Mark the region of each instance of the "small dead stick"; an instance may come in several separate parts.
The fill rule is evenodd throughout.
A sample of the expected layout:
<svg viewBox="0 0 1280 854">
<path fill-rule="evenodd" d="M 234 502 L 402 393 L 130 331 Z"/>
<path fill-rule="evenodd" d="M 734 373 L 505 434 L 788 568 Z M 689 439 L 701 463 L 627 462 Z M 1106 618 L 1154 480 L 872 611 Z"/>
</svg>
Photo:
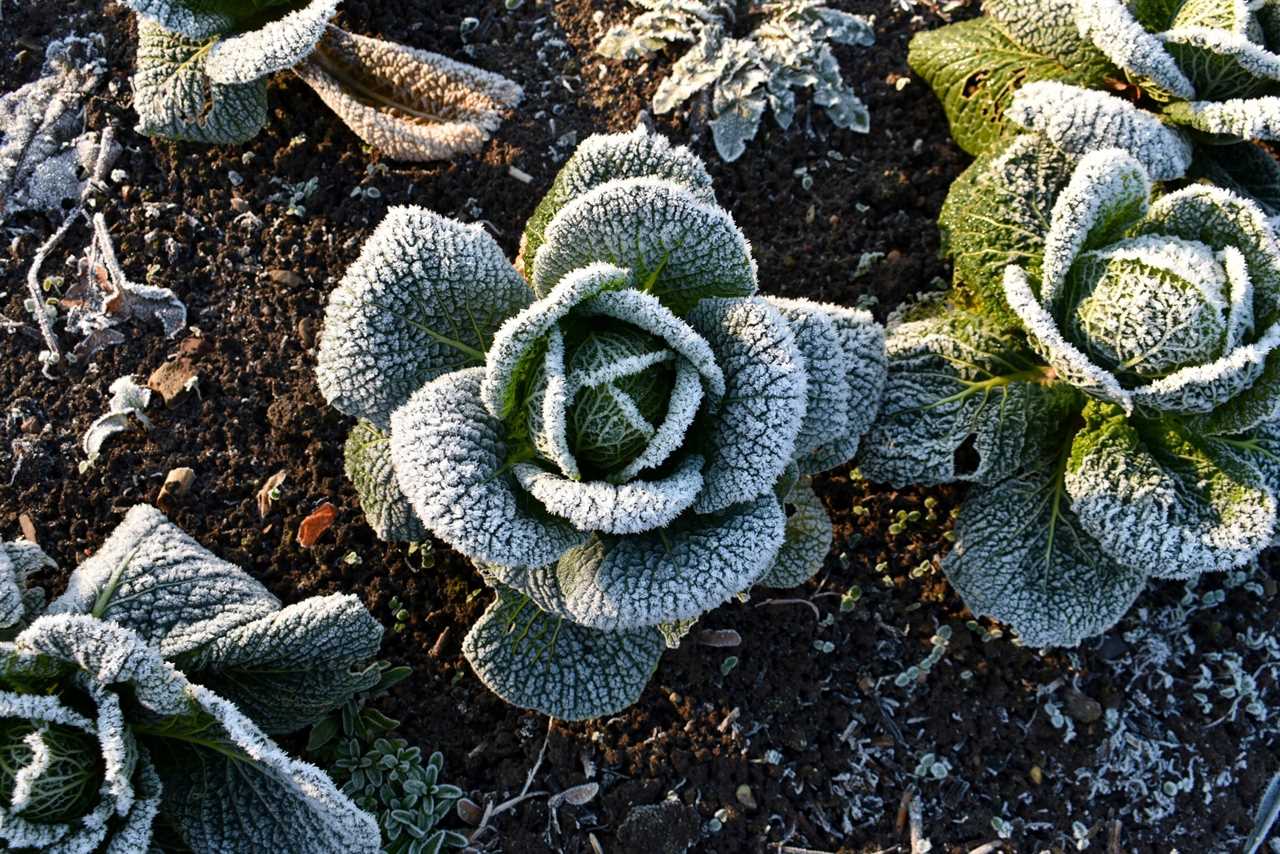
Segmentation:
<svg viewBox="0 0 1280 854">
<path fill-rule="evenodd" d="M 1121 854 L 1121 832 L 1122 826 L 1119 819 L 1114 819 L 1111 825 L 1109 837 L 1108 854 Z"/>
<path fill-rule="evenodd" d="M 50 367 L 62 361 L 62 354 L 50 320 L 42 305 L 44 301 L 39 279 L 39 272 L 48 256 L 62 240 L 78 218 L 84 215 L 89 195 L 103 184 L 106 171 L 111 161 L 111 152 L 115 148 L 114 139 L 115 131 L 113 125 L 108 125 L 100 133 L 94 169 L 81 194 L 78 204 L 66 217 L 61 225 L 49 239 L 38 248 L 27 276 L 27 283 L 34 316 L 50 356 L 43 370 L 44 375 L 51 378 Z"/>
<path fill-rule="evenodd" d="M 921 800 L 917 794 L 913 794 L 908 806 L 908 812 L 910 848 L 911 854 L 926 854 L 930 847 L 928 841 L 924 836 L 922 814 L 923 809 Z"/>
<path fill-rule="evenodd" d="M 814 603 L 806 599 L 800 599 L 796 598 L 788 599 L 781 599 L 771 598 L 756 604 L 755 607 L 786 605 L 803 605 L 812 609 L 816 618 L 820 620 L 822 616 L 820 611 Z"/>
<path fill-rule="evenodd" d="M 474 844 L 485 830 L 489 829 L 488 824 L 490 820 L 529 799 L 550 794 L 544 791 L 530 792 L 533 781 L 543 761 L 554 722 L 554 718 L 549 718 L 547 732 L 537 758 L 526 779 L 523 789 L 519 795 L 495 806 L 492 801 L 488 802 L 479 824 L 468 840 L 469 844 Z"/>
</svg>

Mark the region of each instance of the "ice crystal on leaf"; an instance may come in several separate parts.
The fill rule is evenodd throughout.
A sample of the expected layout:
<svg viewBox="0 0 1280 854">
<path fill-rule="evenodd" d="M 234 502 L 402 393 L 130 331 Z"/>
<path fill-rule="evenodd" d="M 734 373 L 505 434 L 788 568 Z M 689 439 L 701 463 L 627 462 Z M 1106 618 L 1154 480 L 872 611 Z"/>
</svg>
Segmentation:
<svg viewBox="0 0 1280 854">
<path fill-rule="evenodd" d="M 871 19 L 832 8 L 819 0 L 774 0 L 755 9 L 724 0 L 632 0 L 632 4 L 645 10 L 628 23 L 611 28 L 596 47 L 599 53 L 619 60 L 646 57 L 673 44 L 689 45 L 654 94 L 653 106 L 656 113 L 669 113 L 710 86 L 713 140 L 723 160 L 735 161 L 758 132 L 766 107 L 784 130 L 790 127 L 796 112 L 796 88 L 813 88 L 815 101 L 838 127 L 866 133 L 871 119 L 865 105 L 845 82 L 830 44 L 869 46 L 875 42 Z M 732 35 L 737 14 L 763 13 L 763 20 L 741 39 Z"/>
<path fill-rule="evenodd" d="M 958 298 L 914 306 L 891 324 L 887 347 L 890 367 L 882 414 L 866 438 L 860 464 L 866 475 L 898 484 L 966 480 L 976 482 L 958 519 L 956 546 L 942 566 L 973 611 L 1011 623 L 1029 644 L 1072 645 L 1109 627 L 1120 617 L 1149 577 L 1187 578 L 1246 565 L 1271 543 L 1277 532 L 1278 486 L 1274 439 L 1280 412 L 1280 246 L 1261 206 L 1219 186 L 1194 185 L 1158 196 L 1142 159 L 1115 148 L 1071 156 L 1045 137 L 1025 136 L 978 160 L 947 202 L 942 221 L 957 262 Z"/>
<path fill-rule="evenodd" d="M 323 394 L 341 410 L 371 420 L 389 418 L 391 470 L 362 469 L 361 495 L 401 496 L 427 529 L 475 561 L 500 596 L 463 645 L 480 679 L 509 701 L 569 720 L 611 713 L 635 701 L 664 649 L 662 627 L 691 620 L 758 583 L 795 585 L 817 572 L 831 542 L 831 523 L 802 475 L 847 462 L 879 405 L 886 370 L 883 330 L 864 312 L 813 302 L 760 298 L 749 245 L 727 212 L 716 205 L 705 170 L 694 155 L 638 128 L 634 133 L 589 138 L 567 163 L 528 225 L 522 247 L 527 286 L 485 232 L 414 209 L 395 209 L 373 235 L 330 299 L 317 370 Z"/>
<path fill-rule="evenodd" d="M 238 143 L 254 137 L 266 122 L 266 83 L 270 74 L 293 68 L 361 139 L 393 158 L 418 161 L 444 159 L 476 151 L 497 127 L 504 112 L 517 106 L 522 97 L 521 88 L 504 78 L 425 51 L 345 32 L 330 23 L 341 0 L 202 0 L 197 4 L 181 0 L 123 0 L 140 18 L 135 95 L 140 131 L 149 135 L 207 143 Z"/>
<path fill-rule="evenodd" d="M 986 16 L 918 35 L 912 43 L 911 65 L 932 84 L 948 114 L 957 142 L 978 155 L 1025 127 L 1042 133 L 1074 156 L 1119 147 L 1139 159 L 1156 181 L 1200 176 L 1253 198 L 1273 215 L 1279 213 L 1280 171 L 1270 153 L 1248 142 L 1276 139 L 1280 131 L 1280 31 L 1274 4 L 1221 0 L 1176 0 L 1166 3 L 1142 3 L 1131 0 L 992 0 L 984 5 Z M 1235 141 L 1240 147 L 1236 155 L 1224 157 L 1224 146 Z"/>
<path fill-rule="evenodd" d="M 26 573 L 50 561 L 34 545 L 11 544 L 0 546 L 0 735 L 0 838 L 7 849 L 73 852 L 153 850 L 153 824 L 160 818 L 197 852 L 378 852 L 380 837 L 374 818 L 360 810 L 318 769 L 286 754 L 268 735 L 307 727 L 379 680 L 374 663 L 382 629 L 353 596 L 316 597 L 285 608 L 269 592 L 240 569 L 211 555 L 150 506 L 134 506 L 100 550 L 72 574 L 67 591 L 44 609 L 25 587 Z"/>
</svg>

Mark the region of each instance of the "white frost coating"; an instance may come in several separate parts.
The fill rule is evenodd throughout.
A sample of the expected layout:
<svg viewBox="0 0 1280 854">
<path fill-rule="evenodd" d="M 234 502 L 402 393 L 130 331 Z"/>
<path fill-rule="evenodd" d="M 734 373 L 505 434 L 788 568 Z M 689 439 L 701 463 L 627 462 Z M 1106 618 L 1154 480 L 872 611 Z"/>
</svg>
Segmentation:
<svg viewBox="0 0 1280 854">
<path fill-rule="evenodd" d="M 181 810 L 186 840 L 197 850 L 225 850 L 229 825 L 236 827 L 236 844 L 246 850 L 282 852 L 333 851 L 349 854 L 378 854 L 381 838 L 375 818 L 352 803 L 319 768 L 289 756 L 231 703 L 198 684 L 187 684 L 187 693 L 198 706 L 216 719 L 226 741 L 253 761 L 217 767 L 217 760 L 188 769 L 193 783 Z"/>
<path fill-rule="evenodd" d="M 530 428 L 536 448 L 548 459 L 556 464 L 564 476 L 574 480 L 581 480 L 581 474 L 577 461 L 569 445 L 567 421 L 567 413 L 571 398 L 567 391 L 564 338 L 558 327 L 552 326 L 546 338 L 547 343 L 542 376 L 545 383 L 530 396 Z M 537 402 L 541 393 L 541 404 Z"/>
<path fill-rule="evenodd" d="M 367 420 L 359 420 L 349 433 L 343 452 L 344 472 L 354 487 L 366 521 L 381 540 L 391 542 L 423 542 L 426 538 L 426 532 L 398 485 L 391 460 L 389 436 Z"/>
<path fill-rule="evenodd" d="M 212 10 L 192 8 L 193 5 L 213 5 L 184 3 L 179 0 L 119 0 L 123 5 L 166 29 L 190 39 L 204 39 L 230 30 L 234 25 L 234 21 L 230 16 Z"/>
<path fill-rule="evenodd" d="M 1026 273 L 1021 268 L 1011 265 L 1005 269 L 1004 292 L 1010 307 L 1019 317 L 1033 345 L 1057 373 L 1059 379 L 1093 396 L 1122 406 L 1126 412 L 1132 412 L 1133 404 L 1130 393 L 1124 389 L 1114 375 L 1092 363 L 1087 356 L 1063 337 L 1055 320 L 1036 298 Z"/>
<path fill-rule="evenodd" d="M 526 591 L 546 609 L 565 614 L 582 626 L 611 631 L 630 629 L 695 618 L 755 584 L 771 565 L 784 541 L 786 516 L 772 491 L 752 501 L 736 505 L 720 513 L 706 515 L 688 514 L 670 528 L 616 539 L 594 537 L 584 546 L 569 551 L 556 565 L 542 568 L 499 568 L 501 582 Z"/>
<path fill-rule="evenodd" d="M 834 539 L 832 524 L 821 499 L 813 492 L 811 477 L 801 477 L 784 502 L 795 510 L 787 518 L 785 529 L 785 540 L 769 570 L 758 582 L 761 586 L 783 588 L 799 586 L 814 576 L 822 567 Z"/>
<path fill-rule="evenodd" d="M 1221 358 L 1206 364 L 1187 367 L 1133 391 L 1133 400 L 1137 405 L 1162 411 L 1188 414 L 1209 412 L 1245 391 L 1263 374 L 1268 354 L 1280 347 L 1280 322 L 1276 322 L 1257 342 L 1239 346 Z"/>
<path fill-rule="evenodd" d="M 13 777 L 13 786 L 9 806 L 13 812 L 21 812 L 29 807 L 34 787 L 40 776 L 47 772 L 52 762 L 52 754 L 41 732 L 37 730 L 27 734 L 22 740 L 32 755 L 30 759 Z"/>
<path fill-rule="evenodd" d="M 787 321 L 763 299 L 704 299 L 686 319 L 710 344 L 725 375 L 726 391 L 703 439 L 708 464 L 704 472 L 705 486 L 694 508 L 699 513 L 711 513 L 769 492 L 794 455 L 807 404 L 807 374 L 804 361 Z"/>
<path fill-rule="evenodd" d="M 1215 58 L 1229 59 L 1251 75 L 1269 80 L 1280 80 L 1280 56 L 1254 43 L 1245 35 L 1214 27 L 1178 27 L 1156 36 L 1166 44 L 1181 45 L 1203 50 L 1216 54 Z"/>
<path fill-rule="evenodd" d="M 180 655 L 203 645 L 233 629 L 280 609 L 279 600 L 243 570 L 213 555 L 151 506 L 136 504 L 93 556 L 84 561 L 68 579 L 66 591 L 49 605 L 48 614 L 87 614 L 98 604 L 101 617 L 135 631 L 167 657 Z"/>
<path fill-rule="evenodd" d="M 496 564 L 541 566 L 554 562 L 567 550 L 586 539 L 566 521 L 543 517 L 523 507 L 513 475 L 504 470 L 507 452 L 501 423 L 489 413 L 479 397 L 485 369 L 472 368 L 450 373 L 426 385 L 392 416 L 392 455 L 398 481 L 423 522 L 433 533 L 469 557 Z"/>
<path fill-rule="evenodd" d="M 346 32 L 331 26 L 309 58 L 295 67 L 295 71 L 357 136 L 392 159 L 411 161 L 443 160 L 478 151 L 500 125 L 503 113 L 518 106 L 523 96 L 522 88 L 506 78 L 435 53 Z M 360 99 L 341 80 L 357 79 L 364 90 L 378 92 L 385 100 Z"/>
<path fill-rule="evenodd" d="M 943 561 L 942 569 L 975 616 L 989 616 L 1013 626 L 1026 646 L 1072 646 L 1111 627 L 1127 610 L 1147 584 L 1147 569 L 1131 569 L 1115 562 L 1081 527 L 1068 508 L 1054 518 L 1053 483 L 1043 472 L 1028 472 L 991 487 L 975 487 L 963 505 L 956 523 L 956 545 Z"/>
<path fill-rule="evenodd" d="M 1280 139 L 1280 96 L 1261 96 L 1253 98 L 1231 99 L 1219 102 L 1195 101 L 1178 104 L 1171 113 L 1176 118 L 1208 133 L 1229 135 L 1244 139 L 1260 139 L 1273 140 Z"/>
<path fill-rule="evenodd" d="M 605 261 L 627 267 L 635 276 L 635 287 L 654 295 L 679 316 L 705 297 L 750 295 L 756 291 L 756 266 L 746 239 L 725 210 L 705 204 L 684 187 L 659 178 L 636 178 L 610 181 L 568 202 L 547 225 L 542 245 L 535 258 L 532 281 L 535 294 L 546 295 L 567 275 L 594 262 Z"/>
<path fill-rule="evenodd" d="M 43 655 L 74 665 L 99 684 L 129 683 L 134 689 L 137 701 L 155 714 L 178 715 L 187 709 L 180 683 L 183 677 L 134 631 L 89 615 L 63 613 L 40 616 L 13 641 L 14 651 L 21 656 Z"/>
<path fill-rule="evenodd" d="M 1158 37 L 1146 31 L 1121 0 L 1077 0 L 1076 21 L 1080 35 L 1092 43 L 1116 65 L 1134 75 L 1149 79 L 1171 94 L 1185 101 L 1195 98 L 1195 89 Z"/>
<path fill-rule="evenodd" d="M 43 568 L 57 568 L 56 563 L 43 552 L 38 545 L 21 540 L 10 543 L 0 543 L 0 630 L 14 630 L 21 627 L 25 619 L 43 604 L 43 590 L 28 587 L 28 575 Z"/>
<path fill-rule="evenodd" d="M 585 317 L 601 316 L 623 321 L 661 338 L 674 350 L 696 368 L 706 383 L 711 396 L 719 398 L 725 393 L 725 379 L 711 346 L 686 321 L 681 319 L 651 294 L 631 289 L 625 289 L 601 294 L 582 304 L 579 314 Z"/>
<path fill-rule="evenodd" d="M 1124 151 L 1112 149 L 1086 154 L 1079 162 L 1066 188 L 1062 191 L 1053 207 L 1049 230 L 1045 238 L 1040 301 L 1047 307 L 1056 307 L 1069 272 L 1079 252 L 1096 228 L 1109 225 L 1108 219 L 1123 211 L 1135 217 L 1145 214 L 1151 191 L 1151 179 L 1139 161 Z"/>
<path fill-rule="evenodd" d="M 486 357 L 484 377 L 480 390 L 481 396 L 490 414 L 499 419 L 508 415 L 515 404 L 512 385 L 524 361 L 529 358 L 530 352 L 552 327 L 580 303 L 606 290 L 630 286 L 634 280 L 631 271 L 603 262 L 596 262 L 584 266 L 565 276 L 551 291 L 516 315 L 506 320 L 496 332 Z"/>
<path fill-rule="evenodd" d="M 1121 149 L 1138 160 L 1154 181 L 1174 180 L 1184 176 L 1192 161 L 1192 146 L 1183 133 L 1165 124 L 1149 112 L 1140 109 L 1130 102 L 1106 93 L 1064 84 L 1058 81 L 1045 80 L 1026 84 L 1016 92 L 1006 115 L 1012 121 L 1030 130 L 1042 133 L 1060 149 L 1078 155 L 1109 149 Z"/>
<path fill-rule="evenodd" d="M 688 359 L 681 357 L 677 359 L 674 384 L 668 399 L 667 413 L 642 452 L 618 472 L 617 478 L 623 481 L 631 479 L 643 471 L 663 464 L 684 443 L 688 429 L 694 422 L 704 397 L 703 387 L 699 372 Z"/>
<path fill-rule="evenodd" d="M 1162 463 L 1130 424 L 1106 422 L 1097 433 L 1087 428 L 1076 436 L 1075 448 L 1088 447 L 1084 454 L 1074 453 L 1065 477 L 1066 491 L 1083 528 L 1096 538 L 1106 552 L 1123 565 L 1161 577 L 1185 578 L 1246 565 L 1270 544 L 1276 522 L 1276 501 L 1256 468 L 1239 461 L 1225 468 L 1220 461 L 1173 446 L 1160 449 L 1167 456 L 1181 451 L 1176 468 Z"/>
<path fill-rule="evenodd" d="M 703 458 L 691 454 L 668 476 L 656 481 L 634 480 L 618 485 L 602 481 L 580 482 L 569 480 L 527 463 L 515 465 L 514 473 L 521 486 L 532 495 L 549 511 L 568 520 L 581 531 L 622 535 L 635 534 L 667 526 L 692 505 L 703 484 L 701 470 Z"/>
<path fill-rule="evenodd" d="M 528 286 L 506 259 L 497 243 L 478 225 L 467 226 L 418 207 L 396 207 L 389 210 L 329 298 L 320 343 L 316 373 L 321 392 L 330 403 L 344 413 L 367 419 L 385 431 L 392 411 L 429 380 L 459 368 L 481 364 L 497 327 L 531 303 Z"/>
<path fill-rule="evenodd" d="M 1244 343 L 1245 336 L 1253 331 L 1255 323 L 1253 304 L 1254 297 L 1252 281 L 1249 272 L 1247 260 L 1237 247 L 1229 245 L 1222 248 L 1216 256 L 1225 271 L 1229 286 L 1228 306 L 1227 310 L 1228 324 L 1225 350 L 1230 351 Z"/>
<path fill-rule="evenodd" d="M 330 18 L 334 15 L 340 0 L 310 0 L 306 6 L 267 23 L 258 29 L 232 35 L 216 42 L 209 52 L 205 70 L 212 82 L 227 84 L 248 83 L 297 64 L 310 54 L 323 34 Z"/>
<path fill-rule="evenodd" d="M 684 187 L 701 203 L 713 206 L 716 202 L 711 179 L 701 159 L 684 146 L 674 146 L 662 135 L 648 132 L 641 123 L 633 131 L 626 133 L 592 135 L 580 144 L 557 178 L 559 186 L 556 191 L 567 202 L 611 180 L 640 177 L 662 178 Z"/>
<path fill-rule="evenodd" d="M 797 347 L 803 358 L 808 381 L 806 411 L 793 456 L 802 457 L 821 445 L 841 441 L 848 434 L 847 419 L 850 408 L 850 387 L 846 378 L 847 368 L 841 337 L 834 324 L 816 304 L 770 298 L 766 298 L 767 302 L 780 312 L 792 330 Z"/>
<path fill-rule="evenodd" d="M 87 457 L 86 465 L 91 465 L 96 461 L 105 442 L 112 436 L 129 429 L 132 419 L 136 419 L 145 428 L 150 428 L 151 424 L 144 411 L 151 401 L 152 393 L 149 388 L 138 385 L 132 375 L 125 375 L 113 381 L 109 388 L 111 396 L 107 412 L 93 421 L 81 440 L 82 449 Z"/>
<path fill-rule="evenodd" d="M 677 357 L 672 351 L 657 351 L 640 355 L 623 357 L 609 364 L 589 370 L 574 371 L 567 379 L 567 396 L 571 399 L 584 389 L 610 384 L 627 376 L 647 371 L 661 364 L 672 361 Z"/>
</svg>

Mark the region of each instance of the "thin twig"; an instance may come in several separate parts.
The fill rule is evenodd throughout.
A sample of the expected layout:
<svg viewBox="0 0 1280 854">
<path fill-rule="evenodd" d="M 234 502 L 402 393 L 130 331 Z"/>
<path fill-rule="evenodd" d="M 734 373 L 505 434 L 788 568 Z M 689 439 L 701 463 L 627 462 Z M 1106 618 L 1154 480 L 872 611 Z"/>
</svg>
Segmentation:
<svg viewBox="0 0 1280 854">
<path fill-rule="evenodd" d="M 821 612 L 814 603 L 806 599 L 781 599 L 771 598 L 756 604 L 755 607 L 760 607 L 774 605 L 803 605 L 811 608 L 814 613 L 816 619 L 821 620 Z"/>
<path fill-rule="evenodd" d="M 970 850 L 967 854 L 994 854 L 1003 846 L 1000 841 L 996 840 L 978 846 Z"/>
<path fill-rule="evenodd" d="M 542 791 L 530 792 L 533 781 L 544 759 L 555 718 L 549 718 L 547 732 L 534 765 L 529 772 L 520 794 L 496 806 L 491 801 L 486 804 L 485 811 L 478 826 L 468 839 L 469 844 L 474 844 L 482 833 L 487 829 L 490 820 L 516 806 L 526 800 L 536 797 L 548 795 L 549 792 Z"/>
<path fill-rule="evenodd" d="M 918 795 L 913 795 L 908 807 L 908 815 L 910 830 L 910 836 L 911 854 L 926 854 L 930 847 L 928 841 L 924 836 L 922 813 L 923 809 L 921 800 Z"/>
</svg>

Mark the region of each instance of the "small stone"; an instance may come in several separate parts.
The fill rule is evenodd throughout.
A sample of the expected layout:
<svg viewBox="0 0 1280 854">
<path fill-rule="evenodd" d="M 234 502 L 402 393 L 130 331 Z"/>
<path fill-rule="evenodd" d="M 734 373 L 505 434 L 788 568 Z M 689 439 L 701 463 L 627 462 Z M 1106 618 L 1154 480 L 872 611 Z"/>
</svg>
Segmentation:
<svg viewBox="0 0 1280 854">
<path fill-rule="evenodd" d="M 317 326 L 315 319 L 310 317 L 304 317 L 297 323 L 297 334 L 302 344 L 305 349 L 311 349 L 316 343 Z"/>
<path fill-rule="evenodd" d="M 464 797 L 456 802 L 455 810 L 459 818 L 464 822 L 473 826 L 479 825 L 484 813 L 483 809 L 470 798 Z"/>
<path fill-rule="evenodd" d="M 1037 765 L 1031 767 L 1029 773 L 1029 777 L 1032 783 L 1037 786 L 1041 785 L 1043 781 L 1043 770 Z"/>
<path fill-rule="evenodd" d="M 272 283 L 284 287 L 291 288 L 300 287 L 305 284 L 305 279 L 297 273 L 289 270 L 281 269 L 270 269 L 265 272 L 266 277 Z"/>
<path fill-rule="evenodd" d="M 172 498 L 184 495 L 190 491 L 195 479 L 194 471 L 188 467 L 180 467 L 170 471 L 167 476 L 156 500 L 156 504 L 161 510 L 165 510 L 167 505 Z"/>
<path fill-rule="evenodd" d="M 37 532 L 33 521 L 30 515 L 26 513 L 21 513 L 18 517 L 19 526 L 21 530 L 23 537 L 29 543 L 38 545 Z"/>
<path fill-rule="evenodd" d="M 194 382 L 198 377 L 193 360 L 185 355 L 163 364 L 150 375 L 147 385 L 151 390 L 160 394 L 167 406 L 171 406 L 194 387 Z"/>
<path fill-rule="evenodd" d="M 1102 718 L 1103 710 L 1101 703 L 1074 689 L 1069 689 L 1065 695 L 1067 712 L 1076 721 L 1083 724 L 1091 724 Z"/>
<path fill-rule="evenodd" d="M 757 804 L 752 791 L 749 785 L 743 784 L 737 787 L 735 794 L 736 798 L 740 804 L 748 810 L 754 812 L 757 808 Z"/>
</svg>

